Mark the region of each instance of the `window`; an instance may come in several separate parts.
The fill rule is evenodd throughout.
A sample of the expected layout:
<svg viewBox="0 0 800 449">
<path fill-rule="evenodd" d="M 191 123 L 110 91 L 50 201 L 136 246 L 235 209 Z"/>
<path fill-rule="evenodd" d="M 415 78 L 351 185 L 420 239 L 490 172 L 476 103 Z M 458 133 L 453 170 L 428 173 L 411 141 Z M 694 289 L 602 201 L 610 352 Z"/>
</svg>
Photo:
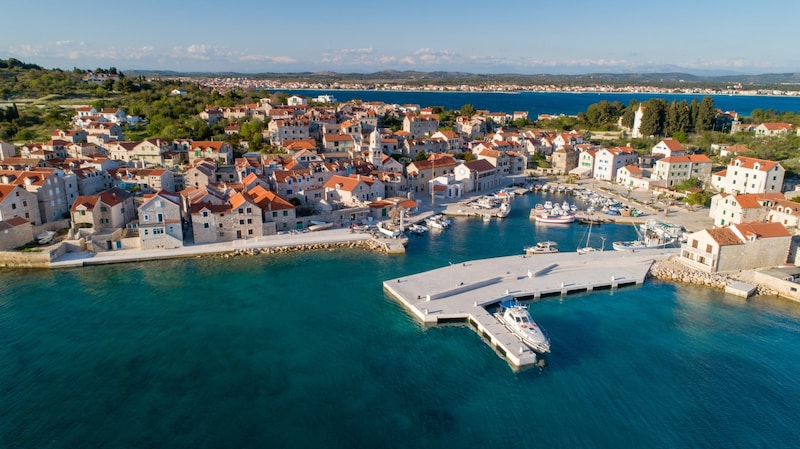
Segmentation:
<svg viewBox="0 0 800 449">
<path fill-rule="evenodd" d="M 247 213 L 250 214 L 252 213 L 252 208 L 249 208 L 249 206 L 246 210 Z"/>
<path fill-rule="evenodd" d="M 283 216 L 285 217 L 288 216 L 288 211 L 284 210 L 283 212 Z"/>
<path fill-rule="evenodd" d="M 17 207 L 18 206 L 14 203 L 12 203 L 11 206 L 12 210 L 16 209 Z"/>
<path fill-rule="evenodd" d="M 239 208 L 238 211 L 239 214 L 243 214 L 244 212 L 243 208 Z"/>
<path fill-rule="evenodd" d="M 278 216 L 278 214 L 275 210 L 272 214 L 273 219 L 274 218 Z"/>
<path fill-rule="evenodd" d="M 209 227 L 209 223 L 204 223 L 203 226 L 204 229 L 208 229 Z"/>
<path fill-rule="evenodd" d="M 248 235 L 253 235 L 253 230 L 251 229 L 248 230 Z"/>
<path fill-rule="evenodd" d="M 707 253 L 711 253 L 712 251 L 712 246 L 709 244 L 707 244 L 706 247 L 706 251 Z"/>
<path fill-rule="evenodd" d="M 223 225 L 221 222 L 219 225 L 219 228 L 222 228 L 223 226 Z"/>
<path fill-rule="evenodd" d="M 252 224 L 252 219 L 250 218 L 247 219 L 247 224 Z"/>
<path fill-rule="evenodd" d="M 203 211 L 202 214 L 203 217 L 208 217 L 208 211 Z"/>
<path fill-rule="evenodd" d="M 239 220 L 239 224 L 242 225 L 244 225 L 244 220 L 242 219 L 243 220 Z"/>
<path fill-rule="evenodd" d="M 153 234 L 155 235 L 159 235 L 164 234 L 164 229 L 162 228 L 157 228 L 153 229 Z"/>
</svg>

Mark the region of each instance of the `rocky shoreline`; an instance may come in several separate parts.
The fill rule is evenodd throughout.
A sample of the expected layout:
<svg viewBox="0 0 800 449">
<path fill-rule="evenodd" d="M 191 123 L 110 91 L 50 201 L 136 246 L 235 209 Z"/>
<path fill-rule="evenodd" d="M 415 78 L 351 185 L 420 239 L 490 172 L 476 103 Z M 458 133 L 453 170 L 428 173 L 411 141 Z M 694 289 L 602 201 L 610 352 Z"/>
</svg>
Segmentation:
<svg viewBox="0 0 800 449">
<path fill-rule="evenodd" d="M 359 249 L 378 252 L 386 252 L 386 246 L 379 241 L 370 239 L 357 241 L 304 244 L 290 245 L 261 248 L 238 249 L 221 255 L 222 258 L 228 258 L 240 256 L 251 256 L 265 254 L 293 253 L 298 252 L 327 250 L 346 249 Z"/>
<path fill-rule="evenodd" d="M 648 277 L 659 280 L 671 282 L 678 282 L 721 289 L 725 289 L 728 284 L 732 281 L 740 280 L 734 275 L 707 273 L 697 270 L 688 267 L 671 257 L 670 259 L 658 260 L 653 263 L 649 270 Z M 770 289 L 762 285 L 757 285 L 756 295 L 777 295 L 777 292 Z"/>
</svg>

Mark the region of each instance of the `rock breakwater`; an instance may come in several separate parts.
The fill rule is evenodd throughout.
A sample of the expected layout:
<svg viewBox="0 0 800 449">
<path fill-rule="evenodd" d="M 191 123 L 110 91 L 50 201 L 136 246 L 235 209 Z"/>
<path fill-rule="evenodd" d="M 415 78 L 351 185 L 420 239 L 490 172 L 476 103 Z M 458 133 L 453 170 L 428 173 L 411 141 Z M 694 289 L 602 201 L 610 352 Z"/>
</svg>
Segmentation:
<svg viewBox="0 0 800 449">
<path fill-rule="evenodd" d="M 222 255 L 223 258 L 228 258 L 240 256 L 251 256 L 263 254 L 273 254 L 297 252 L 344 249 L 358 249 L 381 252 L 386 252 L 386 246 L 382 243 L 376 240 L 361 240 L 359 241 L 321 243 L 305 244 L 289 245 L 261 248 L 238 249 Z"/>
<path fill-rule="evenodd" d="M 724 289 L 730 281 L 729 277 L 725 275 L 707 273 L 690 268 L 671 258 L 670 259 L 654 261 L 649 271 L 649 276 L 655 279 L 674 282 L 679 282 L 697 285 L 707 286 L 719 289 Z"/>
</svg>

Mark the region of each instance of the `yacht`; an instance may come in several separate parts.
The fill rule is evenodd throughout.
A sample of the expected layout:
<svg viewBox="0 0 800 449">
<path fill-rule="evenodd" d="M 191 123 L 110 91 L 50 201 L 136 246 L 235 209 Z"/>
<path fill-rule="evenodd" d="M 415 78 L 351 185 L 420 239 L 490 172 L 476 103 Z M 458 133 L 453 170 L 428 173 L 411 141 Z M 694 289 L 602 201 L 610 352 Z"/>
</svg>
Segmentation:
<svg viewBox="0 0 800 449">
<path fill-rule="evenodd" d="M 510 204 L 508 200 L 504 200 L 506 201 L 503 201 L 497 213 L 497 217 L 500 218 L 506 218 L 510 213 L 511 207 L 510 209 Z"/>
<path fill-rule="evenodd" d="M 539 353 L 546 353 L 550 352 L 550 341 L 545 332 L 531 317 L 527 306 L 515 301 L 502 301 L 500 310 L 494 314 L 497 319 L 501 323 L 519 338 L 526 346 Z"/>
</svg>

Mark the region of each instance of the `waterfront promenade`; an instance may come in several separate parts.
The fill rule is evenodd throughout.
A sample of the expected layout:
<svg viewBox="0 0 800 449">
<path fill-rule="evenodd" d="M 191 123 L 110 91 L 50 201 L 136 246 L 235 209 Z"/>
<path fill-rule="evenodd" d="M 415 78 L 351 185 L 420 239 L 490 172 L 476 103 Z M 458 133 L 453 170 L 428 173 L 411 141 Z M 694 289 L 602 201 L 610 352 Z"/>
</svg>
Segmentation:
<svg viewBox="0 0 800 449">
<path fill-rule="evenodd" d="M 99 253 L 89 252 L 75 252 L 67 253 L 49 264 L 51 268 L 61 268 L 131 262 L 222 254 L 243 251 L 284 247 L 299 247 L 305 245 L 316 245 L 342 243 L 362 243 L 374 239 L 369 233 L 353 233 L 346 229 L 336 229 L 316 232 L 292 233 L 266 236 L 250 239 L 198 245 L 190 245 L 179 248 L 150 250 L 132 249 L 125 249 Z"/>
</svg>

